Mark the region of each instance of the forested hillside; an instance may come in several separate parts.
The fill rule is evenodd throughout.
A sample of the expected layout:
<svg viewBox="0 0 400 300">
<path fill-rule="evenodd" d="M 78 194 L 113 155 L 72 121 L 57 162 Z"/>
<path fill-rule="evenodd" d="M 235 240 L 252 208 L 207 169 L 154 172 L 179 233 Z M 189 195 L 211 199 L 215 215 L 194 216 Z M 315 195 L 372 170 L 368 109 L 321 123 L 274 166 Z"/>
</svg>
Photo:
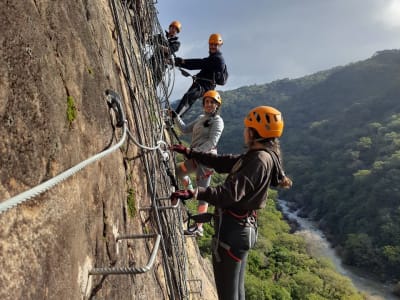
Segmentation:
<svg viewBox="0 0 400 300">
<path fill-rule="evenodd" d="M 277 208 L 277 191 L 270 190 L 266 208 L 258 211 L 258 236 L 256 246 L 249 253 L 245 284 L 247 300 L 258 300 L 263 299 L 267 300 L 286 299 L 300 300 L 309 299 L 321 300 L 326 299 L 342 299 L 355 300 L 370 299 L 366 293 L 357 291 L 350 279 L 338 273 L 334 265 L 327 259 L 319 257 L 312 257 L 306 242 L 302 235 L 293 234 L 293 230 Z M 205 224 L 205 235 L 197 240 L 201 254 L 211 259 L 211 242 L 214 231 L 212 224 Z M 218 185 L 224 180 L 225 176 L 214 173 L 212 185 Z M 189 209 L 194 212 L 196 208 L 195 201 L 188 203 Z"/>
<path fill-rule="evenodd" d="M 225 129 L 219 145 L 219 152 L 243 152 L 242 144 L 243 118 L 248 109 L 260 105 L 268 105 L 275 106 L 283 112 L 286 124 L 282 143 L 287 171 L 294 178 L 294 187 L 281 197 L 297 202 L 305 214 L 317 220 L 341 252 L 348 264 L 364 268 L 386 279 L 400 280 L 400 113 L 400 50 L 386 50 L 375 53 L 370 59 L 335 68 L 295 80 L 283 79 L 264 85 L 254 85 L 223 93 L 223 105 L 221 113 L 225 122 Z"/>
<path fill-rule="evenodd" d="M 400 173 L 400 51 L 382 51 L 368 60 L 350 65 L 334 73 L 323 82 L 291 99 L 291 105 L 283 104 L 287 122 L 285 144 L 287 167 L 288 171 L 293 174 L 296 184 L 292 191 L 287 195 L 288 199 L 294 199 L 304 208 L 305 212 L 320 222 L 323 229 L 331 233 L 333 241 L 338 244 L 347 263 L 371 270 L 383 277 L 400 279 L 400 195 L 399 191 Z"/>
</svg>

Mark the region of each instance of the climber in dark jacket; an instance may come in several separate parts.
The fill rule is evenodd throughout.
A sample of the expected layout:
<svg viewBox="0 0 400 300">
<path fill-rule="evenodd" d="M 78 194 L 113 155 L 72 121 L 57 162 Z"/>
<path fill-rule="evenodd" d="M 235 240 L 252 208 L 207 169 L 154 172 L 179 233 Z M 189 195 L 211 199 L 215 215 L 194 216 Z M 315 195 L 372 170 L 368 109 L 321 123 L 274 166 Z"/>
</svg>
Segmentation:
<svg viewBox="0 0 400 300">
<path fill-rule="evenodd" d="M 156 87 L 162 79 L 164 71 L 165 71 L 167 64 L 173 54 L 174 55 L 179 49 L 181 44 L 179 40 L 178 34 L 181 30 L 181 23 L 175 20 L 170 23 L 168 31 L 165 31 L 165 38 L 159 33 L 155 38 L 157 46 L 156 51 L 150 59 L 150 63 L 152 66 L 154 73 Z"/>
<path fill-rule="evenodd" d="M 180 33 L 181 29 L 181 23 L 178 21 L 173 21 L 169 26 L 169 30 L 164 32 L 167 39 L 167 46 L 163 46 L 161 47 L 164 54 L 164 55 L 168 57 L 178 51 L 180 47 L 180 43 L 179 38 L 177 34 Z"/>
<path fill-rule="evenodd" d="M 179 67 L 191 70 L 201 70 L 194 77 L 193 83 L 189 89 L 182 98 L 175 111 L 179 116 L 183 116 L 184 113 L 188 111 L 193 104 L 198 98 L 202 97 L 204 93 L 210 90 L 215 90 L 216 84 L 216 77 L 223 73 L 223 70 L 225 65 L 225 61 L 220 51 L 223 41 L 220 34 L 215 33 L 210 35 L 209 40 L 209 56 L 201 59 L 185 59 L 178 57 L 175 58 L 175 65 Z"/>
<path fill-rule="evenodd" d="M 213 262 L 214 276 L 218 294 L 220 300 L 245 300 L 244 278 L 246 263 L 249 250 L 255 246 L 257 231 L 257 216 L 256 211 L 265 207 L 270 186 L 289 188 L 293 183 L 284 173 L 279 143 L 279 138 L 282 134 L 284 125 L 281 113 L 273 107 L 265 106 L 259 106 L 250 111 L 244 121 L 244 140 L 248 150 L 245 154 L 237 155 L 218 155 L 196 151 L 181 145 L 173 145 L 172 150 L 185 155 L 214 170 L 219 173 L 229 173 L 224 183 L 217 186 L 197 187 L 197 189 L 181 190 L 172 193 L 171 198 L 173 204 L 177 199 L 186 200 L 192 198 L 205 201 L 215 206 L 215 221 L 214 225 L 215 233 L 213 240 Z"/>
</svg>

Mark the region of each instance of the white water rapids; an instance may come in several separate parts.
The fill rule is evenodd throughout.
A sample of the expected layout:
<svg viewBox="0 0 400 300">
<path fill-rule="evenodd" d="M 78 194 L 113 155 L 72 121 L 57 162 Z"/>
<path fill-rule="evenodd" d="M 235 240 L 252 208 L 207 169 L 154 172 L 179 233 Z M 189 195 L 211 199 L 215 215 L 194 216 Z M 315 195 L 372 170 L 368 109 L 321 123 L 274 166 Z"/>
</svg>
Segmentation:
<svg viewBox="0 0 400 300">
<path fill-rule="evenodd" d="M 312 255 L 316 257 L 322 257 L 327 258 L 332 262 L 339 273 L 349 278 L 357 289 L 367 295 L 367 299 L 372 300 L 397 300 L 400 299 L 391 293 L 391 286 L 379 282 L 369 277 L 362 272 L 348 266 L 343 265 L 340 258 L 335 251 L 330 245 L 323 232 L 318 229 L 315 224 L 307 219 L 301 218 L 298 216 L 296 212 L 291 212 L 283 199 L 278 201 L 282 209 L 282 213 L 288 218 L 292 220 L 296 220 L 300 226 L 300 229 L 294 233 L 303 236 Z"/>
</svg>

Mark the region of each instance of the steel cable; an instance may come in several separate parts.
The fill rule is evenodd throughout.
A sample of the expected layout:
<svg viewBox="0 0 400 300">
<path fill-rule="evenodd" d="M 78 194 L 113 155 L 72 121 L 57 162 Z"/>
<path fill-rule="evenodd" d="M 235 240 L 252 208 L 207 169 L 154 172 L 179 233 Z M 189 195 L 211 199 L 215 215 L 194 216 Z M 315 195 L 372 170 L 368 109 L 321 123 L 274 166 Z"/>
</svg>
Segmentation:
<svg viewBox="0 0 400 300">
<path fill-rule="evenodd" d="M 123 129 L 122 136 L 118 143 L 108 149 L 101 152 L 79 163 L 73 167 L 50 179 L 26 191 L 6 200 L 2 201 L 0 204 L 0 213 L 2 213 L 13 207 L 30 199 L 50 189 L 68 178 L 87 166 L 104 157 L 110 154 L 119 148 L 124 142 L 126 138 L 127 134 L 127 129 L 125 120 L 123 120 L 122 131 Z"/>
</svg>

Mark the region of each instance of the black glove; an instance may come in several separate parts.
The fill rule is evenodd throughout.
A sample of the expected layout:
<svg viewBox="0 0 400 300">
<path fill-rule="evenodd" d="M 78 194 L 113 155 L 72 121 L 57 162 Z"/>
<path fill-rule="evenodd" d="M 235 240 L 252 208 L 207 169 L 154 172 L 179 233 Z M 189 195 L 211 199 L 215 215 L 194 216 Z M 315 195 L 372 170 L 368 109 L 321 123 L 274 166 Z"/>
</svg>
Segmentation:
<svg viewBox="0 0 400 300">
<path fill-rule="evenodd" d="M 183 61 L 184 60 L 180 57 L 175 57 L 175 66 L 179 67 L 180 66 L 182 65 Z"/>
<path fill-rule="evenodd" d="M 171 58 L 167 58 L 169 59 L 166 59 L 166 63 L 169 65 L 174 65 L 174 64 Z"/>
<path fill-rule="evenodd" d="M 176 201 L 178 199 L 183 200 L 181 201 L 187 200 L 193 198 L 194 194 L 195 193 L 191 190 L 179 190 L 174 192 L 173 192 L 170 197 L 171 201 Z"/>
<path fill-rule="evenodd" d="M 180 153 L 188 157 L 187 147 L 186 147 L 181 144 L 175 144 L 170 147 L 171 150 L 176 152 L 179 153 Z"/>
<path fill-rule="evenodd" d="M 175 110 L 169 110 L 170 114 L 172 118 L 176 118 L 178 115 Z"/>
</svg>

